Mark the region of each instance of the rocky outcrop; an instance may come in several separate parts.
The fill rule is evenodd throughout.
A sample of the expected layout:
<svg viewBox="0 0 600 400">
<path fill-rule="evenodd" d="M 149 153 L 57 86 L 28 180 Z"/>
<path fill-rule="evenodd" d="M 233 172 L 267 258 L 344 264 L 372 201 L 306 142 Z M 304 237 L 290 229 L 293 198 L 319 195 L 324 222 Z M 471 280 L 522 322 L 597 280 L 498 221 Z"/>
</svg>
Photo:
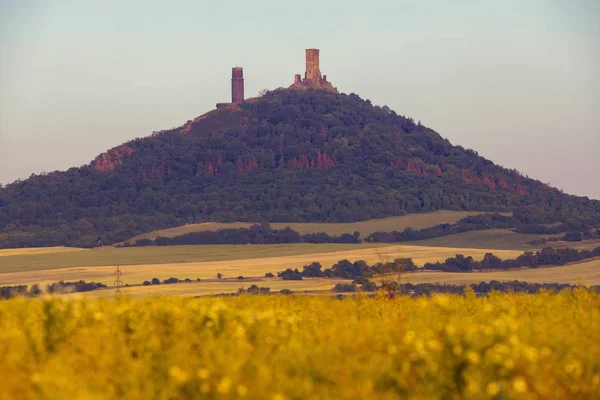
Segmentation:
<svg viewBox="0 0 600 400">
<path fill-rule="evenodd" d="M 114 170 L 118 166 L 122 164 L 124 158 L 132 154 L 134 150 L 129 144 L 124 144 L 113 148 L 95 158 L 91 163 L 91 167 L 98 171 L 105 172 Z"/>
</svg>

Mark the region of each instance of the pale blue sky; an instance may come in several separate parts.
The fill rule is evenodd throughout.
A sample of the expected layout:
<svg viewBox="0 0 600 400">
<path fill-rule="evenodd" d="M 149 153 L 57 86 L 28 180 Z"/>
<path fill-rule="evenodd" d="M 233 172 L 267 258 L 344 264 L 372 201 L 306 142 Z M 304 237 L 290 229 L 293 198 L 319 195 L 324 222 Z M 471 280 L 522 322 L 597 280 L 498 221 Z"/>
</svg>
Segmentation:
<svg viewBox="0 0 600 400">
<path fill-rule="evenodd" d="M 600 6 L 599 0 L 567 0 L 359 1 L 170 1 L 0 1 L 0 184 L 37 173 L 85 164 L 110 147 L 157 130 L 175 127 L 213 108 L 216 102 L 229 101 L 231 66 L 244 66 L 247 97 L 256 95 L 261 89 L 290 85 L 295 74 L 304 72 L 304 48 L 321 48 L 321 70 L 342 92 L 353 92 L 428 125 L 456 144 L 474 149 L 487 158 L 570 192 L 600 199 L 600 169 L 597 162 L 600 145 Z"/>
</svg>

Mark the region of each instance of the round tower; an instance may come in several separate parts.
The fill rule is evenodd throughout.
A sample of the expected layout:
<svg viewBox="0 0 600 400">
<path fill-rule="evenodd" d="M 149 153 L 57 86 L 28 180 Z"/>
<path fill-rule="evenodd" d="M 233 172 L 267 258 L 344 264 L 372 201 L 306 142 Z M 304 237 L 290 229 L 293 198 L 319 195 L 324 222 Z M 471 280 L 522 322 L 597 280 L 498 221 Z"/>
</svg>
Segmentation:
<svg viewBox="0 0 600 400">
<path fill-rule="evenodd" d="M 238 103 L 244 101 L 244 89 L 243 68 L 241 67 L 232 67 L 232 103 Z"/>
</svg>

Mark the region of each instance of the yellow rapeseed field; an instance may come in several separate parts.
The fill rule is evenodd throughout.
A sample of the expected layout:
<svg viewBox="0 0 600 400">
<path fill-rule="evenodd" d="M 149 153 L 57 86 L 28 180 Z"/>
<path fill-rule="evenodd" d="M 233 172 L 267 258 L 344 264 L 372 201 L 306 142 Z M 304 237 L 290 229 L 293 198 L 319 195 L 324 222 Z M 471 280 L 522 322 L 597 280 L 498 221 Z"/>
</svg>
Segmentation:
<svg viewBox="0 0 600 400">
<path fill-rule="evenodd" d="M 582 289 L 554 294 L 493 294 L 487 297 L 439 295 L 429 298 L 396 297 L 390 300 L 384 296 L 337 299 L 323 296 L 250 296 L 199 299 L 172 297 L 133 300 L 128 298 L 109 300 L 16 299 L 0 302 L 0 398 L 5 399 L 331 399 L 587 399 L 600 398 L 600 295 Z"/>
</svg>

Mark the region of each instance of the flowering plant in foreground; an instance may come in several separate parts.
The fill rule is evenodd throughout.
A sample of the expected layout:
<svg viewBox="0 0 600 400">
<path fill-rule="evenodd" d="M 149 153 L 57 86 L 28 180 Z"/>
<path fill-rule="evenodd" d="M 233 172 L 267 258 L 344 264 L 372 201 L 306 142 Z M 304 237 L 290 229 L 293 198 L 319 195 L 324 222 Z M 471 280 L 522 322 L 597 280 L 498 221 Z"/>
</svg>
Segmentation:
<svg viewBox="0 0 600 400">
<path fill-rule="evenodd" d="M 583 399 L 600 398 L 600 295 L 581 289 L 554 294 L 492 294 L 488 297 L 437 295 L 429 298 L 353 296 L 342 300 L 320 296 L 249 296 L 199 299 L 163 298 L 103 300 L 19 299 L 0 302 L 0 399 L 192 399 L 201 398 L 278 399 L 403 398 L 426 399 L 491 399 L 530 398 Z"/>
</svg>

